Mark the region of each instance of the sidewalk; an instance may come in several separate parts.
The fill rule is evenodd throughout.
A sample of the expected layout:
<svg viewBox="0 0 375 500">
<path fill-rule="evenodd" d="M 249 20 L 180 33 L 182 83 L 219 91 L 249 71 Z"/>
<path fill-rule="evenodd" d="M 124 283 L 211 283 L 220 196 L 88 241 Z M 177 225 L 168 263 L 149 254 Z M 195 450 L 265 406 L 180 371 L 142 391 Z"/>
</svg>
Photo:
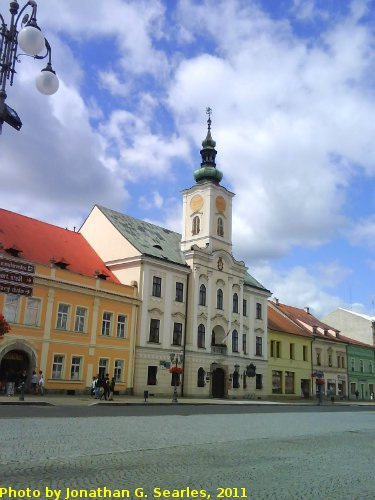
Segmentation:
<svg viewBox="0 0 375 500">
<path fill-rule="evenodd" d="M 115 396 L 114 401 L 97 400 L 87 395 L 77 395 L 73 396 L 49 394 L 42 396 L 25 394 L 24 401 L 19 401 L 19 394 L 11 397 L 0 396 L 0 405 L 20 405 L 43 406 L 73 406 L 114 405 L 172 405 L 172 398 L 152 397 L 148 398 L 147 403 L 141 396 Z M 178 397 L 178 404 L 201 405 L 266 405 L 289 406 L 316 406 L 318 402 L 314 399 L 308 400 L 279 401 L 263 400 L 208 399 L 194 398 L 184 398 Z M 325 400 L 322 406 L 329 406 L 333 405 L 346 406 L 375 406 L 375 401 L 336 401 L 332 404 L 330 400 Z"/>
</svg>

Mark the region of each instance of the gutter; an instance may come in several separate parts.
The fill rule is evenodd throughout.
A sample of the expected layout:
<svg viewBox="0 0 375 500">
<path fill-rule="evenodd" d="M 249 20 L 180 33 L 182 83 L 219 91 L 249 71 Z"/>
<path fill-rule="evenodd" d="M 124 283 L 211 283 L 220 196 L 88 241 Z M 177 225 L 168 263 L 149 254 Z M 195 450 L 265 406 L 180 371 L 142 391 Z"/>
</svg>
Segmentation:
<svg viewBox="0 0 375 500">
<path fill-rule="evenodd" d="M 183 354 L 183 368 L 181 384 L 181 397 L 185 396 L 184 395 L 184 389 L 185 369 L 185 363 L 186 355 L 185 357 L 186 349 L 186 344 L 187 330 L 186 332 L 187 327 L 188 309 L 189 284 L 189 278 L 190 274 L 187 274 L 186 293 L 186 303 L 185 312 L 184 333 Z"/>
</svg>

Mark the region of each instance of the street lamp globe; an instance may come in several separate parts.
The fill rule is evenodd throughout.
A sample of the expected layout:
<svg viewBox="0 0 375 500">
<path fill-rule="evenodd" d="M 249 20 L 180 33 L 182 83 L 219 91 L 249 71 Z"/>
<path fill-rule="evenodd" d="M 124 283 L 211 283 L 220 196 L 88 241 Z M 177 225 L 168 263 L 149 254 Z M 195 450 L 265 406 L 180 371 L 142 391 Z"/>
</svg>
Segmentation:
<svg viewBox="0 0 375 500">
<path fill-rule="evenodd" d="M 50 64 L 47 64 L 47 67 L 42 70 L 36 79 L 36 87 L 42 94 L 47 95 L 51 95 L 57 92 L 59 85 L 59 81 L 57 77 Z"/>
<path fill-rule="evenodd" d="M 27 25 L 20 30 L 18 34 L 18 43 L 21 48 L 26 54 L 34 56 L 38 55 L 45 47 L 45 39 L 41 31 L 38 27 L 31 25 Z"/>
</svg>

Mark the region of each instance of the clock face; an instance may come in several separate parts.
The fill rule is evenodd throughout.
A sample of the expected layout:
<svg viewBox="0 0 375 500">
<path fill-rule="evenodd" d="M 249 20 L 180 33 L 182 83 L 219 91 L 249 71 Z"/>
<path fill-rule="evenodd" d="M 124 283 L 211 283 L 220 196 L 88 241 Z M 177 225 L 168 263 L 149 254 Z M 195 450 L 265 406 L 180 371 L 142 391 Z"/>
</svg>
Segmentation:
<svg viewBox="0 0 375 500">
<path fill-rule="evenodd" d="M 190 206 L 193 213 L 194 213 L 200 210 L 203 206 L 204 202 L 203 197 L 199 195 L 194 195 L 190 202 Z"/>
<path fill-rule="evenodd" d="M 219 257 L 217 264 L 218 269 L 221 271 L 223 270 L 223 261 L 221 257 Z"/>
</svg>

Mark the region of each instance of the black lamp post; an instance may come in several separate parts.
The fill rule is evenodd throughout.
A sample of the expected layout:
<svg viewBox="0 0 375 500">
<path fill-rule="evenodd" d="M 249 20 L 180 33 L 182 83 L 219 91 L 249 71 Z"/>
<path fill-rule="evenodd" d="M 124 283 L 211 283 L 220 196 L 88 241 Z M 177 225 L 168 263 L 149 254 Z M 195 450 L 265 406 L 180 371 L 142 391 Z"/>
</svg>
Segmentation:
<svg viewBox="0 0 375 500">
<path fill-rule="evenodd" d="M 58 89 L 59 85 L 59 81 L 52 67 L 51 60 L 51 49 L 50 45 L 38 26 L 36 17 L 37 11 L 37 3 L 33 0 L 28 0 L 19 12 L 19 4 L 16 0 L 10 2 L 10 6 L 9 10 L 11 15 L 9 26 L 0 12 L 0 132 L 4 121 L 18 130 L 22 127 L 22 123 L 16 112 L 5 103 L 7 97 L 6 90 L 7 81 L 12 86 L 15 73 L 15 63 L 20 62 L 19 55 L 28 55 L 36 59 L 43 59 L 48 57 L 48 63 L 38 76 L 36 80 L 36 85 L 39 91 L 46 95 L 53 95 Z M 25 52 L 21 54 L 17 53 L 18 45 Z M 23 14 L 27 8 L 32 12 Z M 43 50 L 47 50 L 44 55 L 39 55 Z M 20 23 L 21 29 L 18 29 Z"/>
<path fill-rule="evenodd" d="M 181 353 L 170 353 L 170 358 L 172 363 L 175 363 L 175 366 L 171 368 L 172 373 L 174 376 L 174 390 L 172 399 L 172 403 L 178 403 L 177 385 L 177 381 L 179 378 L 179 374 L 182 373 L 182 368 L 178 368 L 178 364 L 183 362 L 184 356 L 183 352 L 179 352 Z"/>
</svg>

